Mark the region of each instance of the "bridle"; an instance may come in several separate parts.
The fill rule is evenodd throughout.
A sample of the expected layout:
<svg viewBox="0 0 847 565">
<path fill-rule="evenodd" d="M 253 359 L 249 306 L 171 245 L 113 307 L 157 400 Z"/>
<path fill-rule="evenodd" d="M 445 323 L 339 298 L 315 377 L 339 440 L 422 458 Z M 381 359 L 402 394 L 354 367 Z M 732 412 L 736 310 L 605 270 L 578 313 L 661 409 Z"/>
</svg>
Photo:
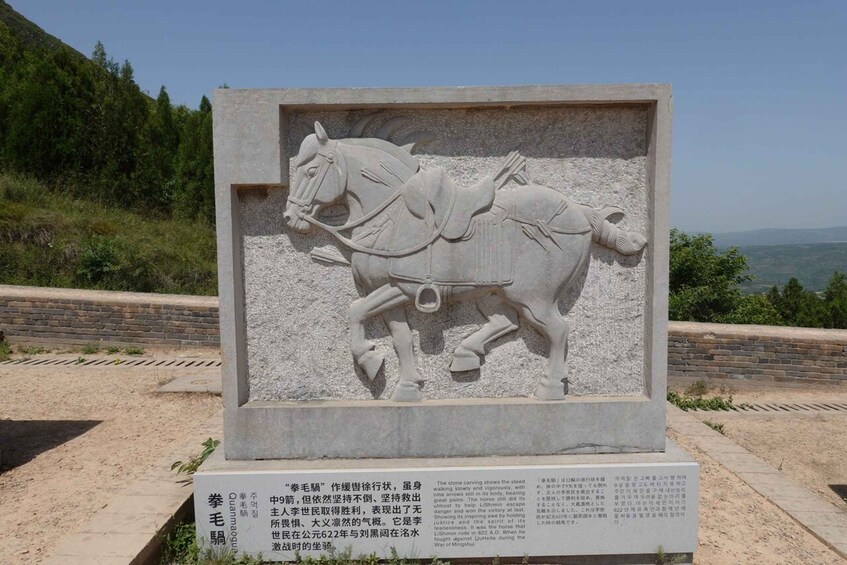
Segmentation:
<svg viewBox="0 0 847 565">
<path fill-rule="evenodd" d="M 328 232 L 346 246 L 355 251 L 386 258 L 406 256 L 421 250 L 432 244 L 442 233 L 447 222 L 445 221 L 424 241 L 409 248 L 398 251 L 381 250 L 361 245 L 340 233 L 363 225 L 372 220 L 386 210 L 402 196 L 404 189 L 404 185 L 399 188 L 383 202 L 373 210 L 357 220 L 340 226 L 332 226 L 304 213 L 304 208 L 309 208 L 313 205 L 313 201 L 330 167 L 335 167 L 339 173 L 343 173 L 336 162 L 335 153 L 338 141 L 332 141 L 331 150 L 325 152 L 318 150 L 317 155 L 324 157 L 324 161 L 319 167 L 315 175 L 296 193 L 289 195 L 288 201 L 298 205 L 297 217 Z M 448 212 L 448 217 L 452 212 L 456 199 L 455 191 L 452 196 Z M 342 192 L 346 190 L 346 175 L 338 174 L 345 180 L 345 185 Z"/>
<path fill-rule="evenodd" d="M 319 167 L 314 177 L 311 177 L 305 185 L 295 193 L 289 195 L 288 200 L 302 207 L 310 207 L 328 171 L 335 163 L 335 150 L 337 147 L 337 141 L 332 141 L 332 150 L 325 152 L 318 150 L 316 155 L 324 157 L 324 161 Z"/>
</svg>

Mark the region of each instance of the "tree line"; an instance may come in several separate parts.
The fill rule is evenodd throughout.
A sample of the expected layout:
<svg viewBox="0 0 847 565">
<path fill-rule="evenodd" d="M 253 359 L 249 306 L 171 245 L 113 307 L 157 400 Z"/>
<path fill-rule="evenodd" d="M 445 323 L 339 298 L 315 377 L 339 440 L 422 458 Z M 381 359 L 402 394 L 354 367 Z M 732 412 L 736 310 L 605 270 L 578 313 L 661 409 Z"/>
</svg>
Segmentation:
<svg viewBox="0 0 847 565">
<path fill-rule="evenodd" d="M 675 229 L 670 234 L 669 315 L 670 320 L 743 324 L 784 325 L 790 326 L 847 329 L 847 276 L 839 272 L 832 274 L 825 292 L 817 293 L 805 290 L 797 278 L 791 278 L 781 289 L 774 285 L 767 294 L 744 294 L 739 285 L 754 278 L 749 274 L 746 258 L 734 247 L 719 253 L 709 234 L 690 235 Z"/>
<path fill-rule="evenodd" d="M 65 47 L 54 49 L 25 47 L 4 24 L 0 21 L 0 170 L 34 176 L 56 191 L 157 216 L 214 221 L 214 195 L 212 149 L 212 114 L 210 101 L 204 95 L 197 110 L 172 104 L 164 85 L 154 100 L 143 93 L 135 81 L 132 67 L 128 60 L 119 64 L 108 56 L 102 44 L 98 42 L 90 60 Z"/>
<path fill-rule="evenodd" d="M 66 47 L 25 46 L 0 20 L 0 171 L 29 175 L 59 193 L 122 208 L 153 217 L 202 221 L 214 225 L 214 198 L 211 103 L 204 95 L 197 110 L 172 104 L 164 85 L 153 100 L 137 86 L 130 62 L 116 63 L 98 41 L 90 60 Z M 806 291 L 795 277 L 781 289 L 774 287 L 766 294 L 744 294 L 739 286 L 750 279 L 745 258 L 734 248 L 718 253 L 709 234 L 691 235 L 673 229 L 670 238 L 670 281 L 669 314 L 672 320 L 746 324 L 786 325 L 829 328 L 847 328 L 847 277 L 835 272 L 823 294 Z M 108 280 L 92 280 L 93 274 L 120 272 L 104 255 L 120 256 L 120 234 L 99 234 L 106 228 L 86 224 L 77 228 L 86 235 L 80 250 L 67 257 L 93 257 L 96 269 L 85 263 L 70 284 L 109 288 Z M 34 275 L 36 260 L 28 267 L 21 266 L 32 253 L 21 248 L 20 257 L 0 254 L 0 270 L 24 285 L 42 279 Z M 128 273 L 140 253 L 125 253 Z M 30 232 L 49 229 L 35 221 Z M 183 287 L 196 291 L 194 282 Z M 192 278 L 207 280 L 207 275 Z"/>
</svg>

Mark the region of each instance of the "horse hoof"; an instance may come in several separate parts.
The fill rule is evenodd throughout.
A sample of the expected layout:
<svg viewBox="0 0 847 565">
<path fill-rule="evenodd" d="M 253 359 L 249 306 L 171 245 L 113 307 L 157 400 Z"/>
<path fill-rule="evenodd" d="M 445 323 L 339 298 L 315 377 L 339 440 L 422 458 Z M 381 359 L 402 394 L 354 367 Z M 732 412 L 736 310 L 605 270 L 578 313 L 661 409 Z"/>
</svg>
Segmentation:
<svg viewBox="0 0 847 565">
<path fill-rule="evenodd" d="M 449 369 L 452 372 L 462 372 L 475 370 L 480 368 L 480 360 L 478 356 L 472 353 L 468 355 L 456 354 L 455 353 Z"/>
<path fill-rule="evenodd" d="M 419 385 L 413 383 L 399 382 L 392 393 L 391 400 L 399 402 L 418 402 L 422 400 L 422 397 Z"/>
<path fill-rule="evenodd" d="M 365 372 L 369 380 L 373 381 L 376 377 L 384 361 L 384 355 L 375 351 L 368 351 L 359 358 L 358 362 L 360 366 Z"/>
<path fill-rule="evenodd" d="M 541 381 L 537 386 L 533 395 L 536 399 L 543 400 L 561 400 L 565 399 L 564 387 L 562 383 L 553 383 L 552 385 Z"/>
</svg>

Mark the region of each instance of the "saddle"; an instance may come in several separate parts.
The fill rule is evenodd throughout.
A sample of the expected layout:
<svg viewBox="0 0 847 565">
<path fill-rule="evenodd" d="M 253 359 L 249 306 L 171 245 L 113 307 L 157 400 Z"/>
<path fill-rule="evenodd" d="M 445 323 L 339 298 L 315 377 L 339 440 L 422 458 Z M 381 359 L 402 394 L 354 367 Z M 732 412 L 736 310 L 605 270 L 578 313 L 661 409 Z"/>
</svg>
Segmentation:
<svg viewBox="0 0 847 565">
<path fill-rule="evenodd" d="M 406 180 L 399 189 L 400 201 L 389 209 L 388 216 L 371 230 L 361 232 L 361 244 L 394 253 L 415 249 L 407 254 L 392 256 L 389 260 L 389 274 L 397 279 L 420 284 L 415 301 L 417 308 L 424 312 L 435 312 L 441 305 L 441 293 L 445 292 L 448 302 L 454 288 L 485 285 L 506 285 L 512 283 L 515 221 L 509 218 L 508 206 L 496 205 L 497 189 L 514 178 L 519 184 L 526 184 L 525 159 L 513 151 L 497 175 L 487 177 L 472 187 L 459 187 L 440 169 L 420 170 Z"/>
<path fill-rule="evenodd" d="M 495 196 L 495 183 L 489 176 L 472 187 L 457 187 L 441 168 L 419 172 L 407 181 L 403 188 L 403 199 L 409 212 L 417 219 L 426 222 L 429 208 L 435 229 L 440 230 L 441 237 L 450 240 L 460 239 L 466 235 L 470 229 L 472 218 L 491 209 Z"/>
</svg>

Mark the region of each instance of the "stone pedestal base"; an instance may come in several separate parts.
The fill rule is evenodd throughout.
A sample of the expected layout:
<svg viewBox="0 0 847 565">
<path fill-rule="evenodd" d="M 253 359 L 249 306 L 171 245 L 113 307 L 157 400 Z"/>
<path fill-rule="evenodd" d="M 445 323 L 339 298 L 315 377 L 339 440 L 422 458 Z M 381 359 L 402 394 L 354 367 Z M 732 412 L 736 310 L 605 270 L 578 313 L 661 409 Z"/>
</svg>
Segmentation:
<svg viewBox="0 0 847 565">
<path fill-rule="evenodd" d="M 278 561 L 293 560 L 296 552 L 305 557 L 352 549 L 353 555 L 374 553 L 387 558 L 393 549 L 402 557 L 426 559 L 499 558 L 534 559 L 607 563 L 653 563 L 660 548 L 667 554 L 693 554 L 697 543 L 699 466 L 671 442 L 666 453 L 428 459 L 225 461 L 220 448 L 194 476 L 195 504 L 198 538 L 207 546 L 229 547 L 238 552 Z"/>
</svg>

